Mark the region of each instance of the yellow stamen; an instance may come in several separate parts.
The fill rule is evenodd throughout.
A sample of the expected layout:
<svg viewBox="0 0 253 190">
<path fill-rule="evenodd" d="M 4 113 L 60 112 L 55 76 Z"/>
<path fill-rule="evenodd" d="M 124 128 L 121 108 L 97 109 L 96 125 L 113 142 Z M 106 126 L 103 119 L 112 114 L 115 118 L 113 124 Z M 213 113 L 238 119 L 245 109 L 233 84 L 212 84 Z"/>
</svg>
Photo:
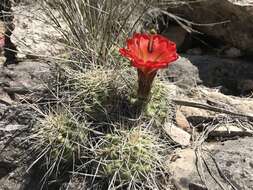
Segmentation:
<svg viewBox="0 0 253 190">
<path fill-rule="evenodd" d="M 154 44 L 153 37 L 151 37 L 148 43 L 148 52 L 151 53 L 152 53 L 154 48 L 153 49 Z"/>
</svg>

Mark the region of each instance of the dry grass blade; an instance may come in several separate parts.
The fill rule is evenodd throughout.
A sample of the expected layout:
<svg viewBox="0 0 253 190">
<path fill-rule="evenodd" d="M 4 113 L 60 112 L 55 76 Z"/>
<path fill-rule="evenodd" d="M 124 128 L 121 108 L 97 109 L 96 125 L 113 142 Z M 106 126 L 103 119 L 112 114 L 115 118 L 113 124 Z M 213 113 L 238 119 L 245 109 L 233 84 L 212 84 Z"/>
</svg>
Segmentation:
<svg viewBox="0 0 253 190">
<path fill-rule="evenodd" d="M 125 30 L 132 13 L 133 13 L 139 3 L 132 0 L 127 2 L 123 1 L 111 0 L 106 1 L 98 0 L 43 0 L 42 4 L 50 19 L 55 26 L 62 34 L 69 45 L 79 49 L 84 58 L 88 56 L 92 63 L 101 64 L 105 64 L 110 48 L 117 43 L 123 31 Z M 56 9 L 60 16 L 60 20 L 57 16 Z"/>
<path fill-rule="evenodd" d="M 245 113 L 239 113 L 231 111 L 217 107 L 201 103 L 197 102 L 186 101 L 182 100 L 175 99 L 173 100 L 176 104 L 184 106 L 194 107 L 198 108 L 212 111 L 222 113 L 239 117 L 246 118 L 250 121 L 253 121 L 253 115 L 252 115 Z"/>
</svg>

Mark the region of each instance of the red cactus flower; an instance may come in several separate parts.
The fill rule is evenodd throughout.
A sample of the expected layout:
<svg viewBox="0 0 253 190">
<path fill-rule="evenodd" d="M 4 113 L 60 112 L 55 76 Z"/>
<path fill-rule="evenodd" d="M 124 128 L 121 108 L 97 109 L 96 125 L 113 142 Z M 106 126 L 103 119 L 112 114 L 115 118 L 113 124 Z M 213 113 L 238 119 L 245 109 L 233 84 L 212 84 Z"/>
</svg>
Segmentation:
<svg viewBox="0 0 253 190">
<path fill-rule="evenodd" d="M 160 35 L 156 34 L 140 34 L 136 33 L 138 34 L 134 34 L 133 38 L 127 40 L 127 49 L 123 48 L 120 49 L 120 53 L 124 56 L 129 58 L 132 62 L 132 66 L 142 69 L 142 68 L 151 69 L 156 69 L 163 68 L 167 67 L 170 63 L 176 60 L 177 60 L 178 56 L 176 52 L 176 45 L 175 43 Z"/>
<path fill-rule="evenodd" d="M 168 39 L 160 35 L 156 34 L 139 34 L 137 33 L 131 38 L 127 40 L 127 48 L 121 48 L 120 51 L 121 55 L 126 57 L 131 60 L 132 66 L 136 67 L 138 70 L 139 87 L 138 92 L 138 96 L 146 99 L 150 92 L 153 80 L 156 75 L 157 71 L 161 68 L 165 68 L 172 62 L 178 59 L 178 55 L 176 52 L 176 44 Z"/>
</svg>

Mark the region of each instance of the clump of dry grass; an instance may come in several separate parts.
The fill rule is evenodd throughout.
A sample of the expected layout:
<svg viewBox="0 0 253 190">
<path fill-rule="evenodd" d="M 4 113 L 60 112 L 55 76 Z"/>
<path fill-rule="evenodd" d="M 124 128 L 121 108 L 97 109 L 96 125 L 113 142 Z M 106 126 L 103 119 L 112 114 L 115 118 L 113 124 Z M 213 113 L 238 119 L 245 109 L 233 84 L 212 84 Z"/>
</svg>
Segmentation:
<svg viewBox="0 0 253 190">
<path fill-rule="evenodd" d="M 47 13 L 49 19 L 56 28 L 64 37 L 66 44 L 71 47 L 77 57 L 81 56 L 83 62 L 87 62 L 88 66 L 105 65 L 107 64 L 108 57 L 111 48 L 122 40 L 122 36 L 126 37 L 126 30 L 129 30 L 129 20 L 132 19 L 132 15 L 141 2 L 132 0 L 128 1 L 108 0 L 109 1 L 93 0 L 43 0 L 41 4 L 43 5 L 44 9 Z M 60 19 L 56 19 L 60 16 Z"/>
<path fill-rule="evenodd" d="M 51 0 L 42 0 L 41 4 L 48 16 L 48 20 L 62 35 L 64 39 L 64 42 L 68 47 L 72 55 L 70 59 L 80 63 L 84 67 L 92 68 L 101 65 L 109 67 L 116 67 L 109 62 L 113 58 L 111 54 L 112 50 L 122 44 L 129 35 L 140 28 L 140 27 L 147 30 L 155 27 L 160 22 L 158 17 L 166 12 L 159 9 L 169 6 L 182 3 L 182 1 L 170 0 L 172 1 L 142 0 L 138 1 L 134 0 L 123 1 L 113 0 Z M 170 14 L 169 17 L 183 25 L 179 17 Z M 143 25 L 153 25 L 149 27 Z"/>
</svg>

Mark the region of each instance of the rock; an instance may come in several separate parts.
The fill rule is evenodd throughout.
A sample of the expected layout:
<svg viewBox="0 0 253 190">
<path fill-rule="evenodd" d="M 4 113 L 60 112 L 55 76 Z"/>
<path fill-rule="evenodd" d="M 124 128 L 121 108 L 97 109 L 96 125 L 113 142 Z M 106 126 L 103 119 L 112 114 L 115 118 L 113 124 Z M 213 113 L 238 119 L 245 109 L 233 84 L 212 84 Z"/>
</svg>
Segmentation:
<svg viewBox="0 0 253 190">
<path fill-rule="evenodd" d="M 249 99 L 244 99 L 240 104 L 240 100 L 238 99 L 234 100 L 232 103 L 239 111 L 243 113 L 247 113 L 253 115 L 253 102 L 252 98 L 247 98 Z"/>
<path fill-rule="evenodd" d="M 7 93 L 0 89 L 0 104 L 11 105 L 14 103 L 14 102 Z"/>
<path fill-rule="evenodd" d="M 225 189 L 232 189 L 232 185 L 236 189 L 251 190 L 253 186 L 253 159 L 251 155 L 253 150 L 252 146 L 253 138 L 247 138 L 230 141 L 232 140 L 221 143 L 221 142 L 216 143 L 205 146 L 209 151 L 201 151 L 201 154 L 196 154 L 196 152 L 190 148 L 181 150 L 180 149 L 176 150 L 174 154 L 170 158 L 167 162 L 168 169 L 171 174 L 172 181 L 175 185 L 178 190 L 205 190 L 209 189 L 216 190 L 220 190 L 221 186 Z M 213 178 L 214 177 L 219 181 L 220 185 L 218 185 Z M 221 175 L 224 175 L 227 180 L 224 180 L 224 177 Z M 203 181 L 201 179 L 199 174 L 201 174 Z M 220 172 L 218 170 L 217 165 L 219 166 Z M 210 154 L 206 153 L 210 151 Z M 211 153 L 212 157 L 210 157 Z"/>
<path fill-rule="evenodd" d="M 223 143 L 217 143 L 214 145 L 210 147 L 211 151 L 219 166 L 221 170 L 224 174 L 237 189 L 250 190 L 252 190 L 253 184 L 253 159 L 252 155 L 253 149 L 252 145 L 253 139 L 252 137 L 248 137 L 246 138 L 239 139 L 237 140 L 233 140 L 227 141 Z"/>
<path fill-rule="evenodd" d="M 243 3 L 241 0 L 240 3 L 235 3 L 235 1 L 227 0 L 215 0 L 209 1 L 207 0 L 191 3 L 191 0 L 188 0 L 184 3 L 178 3 L 178 6 L 170 6 L 167 10 L 171 13 L 179 15 L 185 19 L 189 20 L 194 23 L 199 23 L 193 27 L 194 29 L 204 33 L 228 44 L 232 46 L 248 52 L 253 52 L 253 38 L 252 34 L 253 28 L 253 15 L 252 13 L 253 7 Z M 215 22 L 217 24 L 211 24 Z"/>
<path fill-rule="evenodd" d="M 190 107 L 184 106 L 182 106 L 181 105 L 180 110 L 184 115 L 187 119 L 187 121 L 191 123 L 192 126 L 199 126 L 197 125 L 204 123 L 202 122 L 207 122 L 213 120 L 215 114 L 206 110 L 201 109 L 197 108 Z"/>
<path fill-rule="evenodd" d="M 228 0 L 231 2 L 237 5 L 244 6 L 252 6 L 253 4 L 252 0 Z"/>
<path fill-rule="evenodd" d="M 191 128 L 189 123 L 183 113 L 179 110 L 176 111 L 176 116 L 175 118 L 177 126 L 186 131 L 189 132 L 191 131 Z"/>
<path fill-rule="evenodd" d="M 189 61 L 194 65 L 199 78 L 205 86 L 210 87 L 216 87 L 221 86 L 221 91 L 226 94 L 241 95 L 245 95 L 253 91 L 253 89 L 250 81 L 253 81 L 253 65 L 251 62 L 243 60 L 231 59 L 220 58 L 213 56 L 194 56 L 186 55 Z M 186 80 L 181 75 L 183 70 L 178 68 L 180 66 L 176 65 L 178 73 L 178 80 Z M 185 73 L 185 76 L 189 76 L 189 71 Z M 195 72 L 191 72 L 191 74 L 196 76 Z M 191 81 L 191 75 L 190 79 Z"/>
<path fill-rule="evenodd" d="M 180 109 L 180 111 L 184 114 L 186 118 L 194 116 L 199 117 L 207 118 L 207 119 L 213 116 L 212 115 L 211 113 L 210 113 L 206 110 L 201 109 L 192 107 L 181 106 Z"/>
<path fill-rule="evenodd" d="M 227 49 L 224 51 L 225 57 L 232 58 L 237 58 L 241 56 L 242 56 L 242 54 L 241 50 L 240 50 L 236 48 L 232 47 L 228 49 Z"/>
<path fill-rule="evenodd" d="M 30 109 L 32 108 L 26 104 L 19 104 L 15 101 L 17 96 L 11 96 L 12 93 L 16 95 L 21 92 L 30 92 L 36 90 L 42 90 L 46 88 L 45 81 L 49 81 L 51 77 L 50 67 L 46 60 L 23 60 L 16 65 L 9 65 L 3 68 L 4 58 L 1 53 L 1 47 L 2 41 L 0 40 L 0 190 L 37 190 L 41 189 L 41 180 L 46 172 L 35 167 L 27 172 L 27 170 L 31 164 L 36 158 L 34 150 L 31 154 L 31 146 L 33 145 L 27 143 L 27 137 L 31 137 L 30 126 L 34 126 L 34 119 L 38 117 L 35 111 Z M 53 27 L 43 21 L 43 11 L 33 3 L 29 7 L 23 6 L 14 7 L 15 11 L 15 37 L 14 41 L 19 45 L 20 53 L 24 55 L 27 53 L 45 56 L 52 57 L 65 47 L 57 43 L 60 36 Z M 3 24 L 0 20 L 0 39 L 4 29 L 2 29 Z M 35 15 L 40 15 L 40 19 L 33 19 Z M 25 95 L 27 99 L 31 99 L 29 96 Z M 54 189 L 58 188 L 50 188 Z"/>
<path fill-rule="evenodd" d="M 169 68 L 163 71 L 163 74 L 165 78 L 172 82 L 173 82 L 180 87 L 185 88 L 191 88 L 195 86 L 201 82 L 199 78 L 198 69 L 198 68 L 191 63 L 187 58 L 181 57 L 179 59 L 172 64 L 171 64 Z"/>
<path fill-rule="evenodd" d="M 250 98 L 243 98 L 231 96 L 228 96 L 216 91 L 204 89 L 200 89 L 198 93 L 203 95 L 199 98 L 203 99 L 210 100 L 211 98 L 212 102 L 216 102 L 219 105 L 229 106 L 229 108 L 230 110 L 248 114 L 249 115 L 253 115 L 253 99 L 249 97 Z"/>
<path fill-rule="evenodd" d="M 198 87 L 191 91 L 191 93 L 185 95 L 181 95 L 180 99 L 191 102 L 197 102 L 222 109 L 231 111 L 231 112 L 252 116 L 253 118 L 253 98 L 247 97 L 238 97 L 225 95 L 215 89 L 212 89 L 201 86 L 198 86 Z M 187 119 L 188 122 L 190 122 L 192 127 L 197 126 L 201 127 L 203 122 L 204 123 L 216 121 L 216 116 L 222 114 L 217 112 L 186 106 L 180 106 L 179 110 L 182 112 Z M 246 127 L 249 125 L 246 123 L 242 125 Z"/>
<path fill-rule="evenodd" d="M 24 184 L 25 184 L 29 181 L 27 180 L 31 180 L 31 177 L 28 177 L 26 173 L 26 171 L 24 167 L 18 167 L 14 165 L 14 166 L 10 164 L 11 163 L 4 163 L 4 168 L 0 167 L 0 169 L 2 172 L 5 167 L 12 167 L 12 166 L 17 169 L 15 169 L 8 171 L 9 170 L 5 170 L 6 174 L 4 177 L 0 178 L 0 189 L 3 190 L 31 190 L 33 189 L 25 188 L 24 189 Z"/>
<path fill-rule="evenodd" d="M 5 101 L 11 102 L 10 99 L 7 101 L 7 99 L 10 95 L 13 100 L 16 100 L 17 94 L 22 95 L 24 95 L 31 92 L 39 91 L 43 91 L 47 88 L 45 84 L 46 83 L 50 80 L 51 76 L 50 67 L 45 61 L 37 60 L 36 62 L 34 61 L 25 61 L 21 62 L 17 65 L 8 65 L 8 67 L 2 68 L 2 71 L 0 68 L 0 87 L 2 87 L 2 91 L 0 88 L 0 100 L 1 98 L 1 91 L 6 94 L 7 92 L 7 95 L 5 95 Z"/>
<path fill-rule="evenodd" d="M 197 175 L 195 163 L 196 163 L 196 158 L 194 150 L 190 149 L 184 149 L 182 150 L 178 150 L 172 155 L 170 159 L 167 163 L 168 169 L 172 176 L 172 182 L 175 186 L 177 190 L 189 190 L 190 184 L 194 183 L 193 182 L 198 184 L 199 182 L 201 185 L 201 180 L 199 176 Z"/>
<path fill-rule="evenodd" d="M 8 68 L 9 72 L 12 71 L 13 75 L 12 77 L 16 79 L 20 79 L 24 78 L 31 79 L 46 79 L 50 78 L 50 65 L 44 61 L 40 60 L 42 61 L 36 60 L 38 61 L 31 61 L 27 60 L 27 61 L 22 62 L 17 65 L 9 65 Z"/>
<path fill-rule="evenodd" d="M 201 48 L 194 48 L 187 50 L 187 52 L 186 53 L 190 55 L 202 55 L 203 53 L 203 52 Z"/>
<path fill-rule="evenodd" d="M 56 31 L 56 29 L 50 24 L 43 21 L 48 20 L 47 16 L 40 6 L 33 2 L 33 3 L 23 6 L 18 6 L 12 7 L 15 15 L 14 21 L 15 29 L 12 34 L 16 37 L 13 40 L 15 44 L 18 44 L 18 48 L 21 54 L 26 54 L 39 55 L 43 57 L 51 57 L 57 55 L 62 50 L 66 48 L 58 41 L 61 37 L 60 33 Z M 40 15 L 40 19 L 32 19 L 35 14 Z M 61 21 L 62 27 L 64 25 Z M 18 43 L 21 41 L 23 43 Z"/>
<path fill-rule="evenodd" d="M 219 140 L 231 138 L 235 137 L 240 138 L 238 137 L 253 136 L 253 130 L 249 129 L 251 128 L 246 128 L 246 125 L 245 128 L 241 128 L 235 125 L 231 124 L 225 124 L 215 129 L 209 133 L 208 138 L 212 138 L 219 139 Z"/>
<path fill-rule="evenodd" d="M 221 87 L 221 91 L 226 94 L 241 95 L 250 95 L 253 90 L 253 64 L 250 62 L 242 60 L 228 59 L 212 56 L 182 55 L 186 56 L 179 59 L 172 64 L 171 64 L 169 68 L 163 71 L 163 75 L 166 79 L 184 89 L 190 89 L 198 84 L 202 84 L 208 87 Z"/>
<path fill-rule="evenodd" d="M 190 143 L 191 137 L 191 135 L 187 132 L 180 128 L 176 126 L 172 123 L 165 123 L 163 128 L 166 133 L 174 142 L 179 144 L 183 146 L 189 146 L 191 142 Z"/>
<path fill-rule="evenodd" d="M 242 94 L 248 94 L 253 93 L 253 79 L 246 79 L 239 81 L 239 85 L 241 86 L 240 90 L 241 89 Z"/>
<path fill-rule="evenodd" d="M 169 39 L 176 43 L 177 49 L 180 49 L 182 46 L 185 40 L 187 33 L 187 31 L 180 26 L 177 26 L 173 25 L 175 26 L 170 26 L 163 31 L 162 34 L 163 35 Z"/>
<path fill-rule="evenodd" d="M 26 152 L 27 148 L 24 144 L 23 140 L 20 137 L 24 138 L 28 136 L 28 134 L 22 136 L 21 131 L 23 126 L 14 124 L 14 125 L 1 126 L 0 133 L 0 148 L 1 152 L 0 157 L 0 189 L 7 190 L 17 190 L 15 189 L 24 190 L 29 190 L 24 188 L 24 186 L 27 182 L 31 180 L 31 176 L 27 174 L 26 170 L 28 167 L 28 161 L 31 157 L 28 152 Z M 16 136 L 19 134 L 19 137 Z"/>
</svg>

